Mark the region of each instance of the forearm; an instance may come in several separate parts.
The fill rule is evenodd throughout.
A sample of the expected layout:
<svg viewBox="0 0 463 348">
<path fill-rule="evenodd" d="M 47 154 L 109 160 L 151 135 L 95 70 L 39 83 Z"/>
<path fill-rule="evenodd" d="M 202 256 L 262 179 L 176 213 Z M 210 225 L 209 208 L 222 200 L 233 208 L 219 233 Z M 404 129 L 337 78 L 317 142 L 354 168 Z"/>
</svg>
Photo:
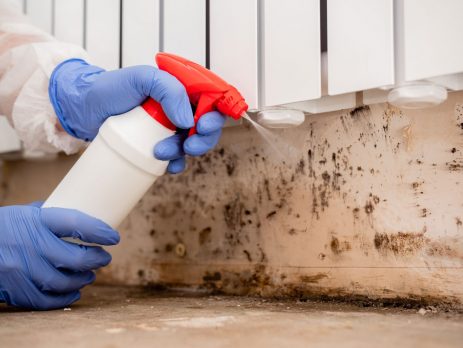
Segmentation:
<svg viewBox="0 0 463 348">
<path fill-rule="evenodd" d="M 86 58 L 86 52 L 80 47 L 70 44 L 59 42 L 51 36 L 28 23 L 27 20 L 9 0 L 0 0 L 0 113 L 8 117 L 27 149 L 48 152 L 57 152 L 62 150 L 67 153 L 74 153 L 81 147 L 82 142 L 73 138 L 62 130 L 60 126 L 48 96 L 48 82 L 53 69 L 61 62 L 70 58 Z"/>
</svg>

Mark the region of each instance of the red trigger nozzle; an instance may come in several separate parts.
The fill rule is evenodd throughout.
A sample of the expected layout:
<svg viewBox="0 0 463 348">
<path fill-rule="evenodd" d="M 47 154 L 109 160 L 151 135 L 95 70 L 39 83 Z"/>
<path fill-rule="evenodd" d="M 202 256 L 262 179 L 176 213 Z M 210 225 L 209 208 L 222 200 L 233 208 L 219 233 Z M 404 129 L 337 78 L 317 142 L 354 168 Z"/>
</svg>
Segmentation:
<svg viewBox="0 0 463 348">
<path fill-rule="evenodd" d="M 248 107 L 244 99 L 238 91 L 237 89 L 230 85 L 230 89 L 226 91 L 218 101 L 216 105 L 218 111 L 235 119 L 236 120 L 240 118 L 243 113 L 247 111 Z"/>
</svg>

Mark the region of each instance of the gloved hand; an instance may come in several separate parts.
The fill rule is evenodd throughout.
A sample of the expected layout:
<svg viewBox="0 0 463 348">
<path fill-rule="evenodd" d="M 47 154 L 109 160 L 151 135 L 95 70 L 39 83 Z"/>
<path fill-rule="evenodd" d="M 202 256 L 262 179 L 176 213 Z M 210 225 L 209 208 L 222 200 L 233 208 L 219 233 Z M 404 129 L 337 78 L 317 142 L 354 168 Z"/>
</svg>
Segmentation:
<svg viewBox="0 0 463 348">
<path fill-rule="evenodd" d="M 15 306 L 42 310 L 66 307 L 78 300 L 80 296 L 79 289 L 95 281 L 95 274 L 91 271 L 108 264 L 111 260 L 110 254 L 98 246 L 84 246 L 70 243 L 60 239 L 62 237 L 77 237 L 83 241 L 103 245 L 113 245 L 119 243 L 119 234 L 102 221 L 75 210 L 58 208 L 40 208 L 34 204 L 27 206 L 9 206 L 0 208 L 0 301 Z"/>
<path fill-rule="evenodd" d="M 174 174 L 182 172 L 185 168 L 185 154 L 192 156 L 199 156 L 204 154 L 217 145 L 220 138 L 223 126 L 225 122 L 225 117 L 217 111 L 212 111 L 202 116 L 197 123 L 196 133 L 188 138 L 188 130 L 180 132 L 160 142 L 155 146 L 154 153 L 155 157 L 160 160 L 166 160 L 170 161 L 168 167 L 168 172 Z"/>
<path fill-rule="evenodd" d="M 181 132 L 194 126 L 192 110 L 184 86 L 173 76 L 168 73 L 151 66 L 136 66 L 113 71 L 106 71 L 101 68 L 91 65 L 80 59 L 72 59 L 64 62 L 56 67 L 50 79 L 49 93 L 52 104 L 63 128 L 70 134 L 86 141 L 93 140 L 97 133 L 99 128 L 108 117 L 125 113 L 137 106 L 141 105 L 146 98 L 151 97 L 160 103 L 169 119 L 180 129 L 179 133 L 161 142 L 156 148 L 155 155 L 158 159 L 171 161 L 167 170 L 172 173 L 181 172 L 185 166 L 184 154 L 195 156 L 204 154 L 216 145 L 220 137 L 222 127 L 225 121 L 225 117 L 215 111 L 204 116 L 198 126 L 198 134 L 186 140 L 186 132 Z"/>
</svg>

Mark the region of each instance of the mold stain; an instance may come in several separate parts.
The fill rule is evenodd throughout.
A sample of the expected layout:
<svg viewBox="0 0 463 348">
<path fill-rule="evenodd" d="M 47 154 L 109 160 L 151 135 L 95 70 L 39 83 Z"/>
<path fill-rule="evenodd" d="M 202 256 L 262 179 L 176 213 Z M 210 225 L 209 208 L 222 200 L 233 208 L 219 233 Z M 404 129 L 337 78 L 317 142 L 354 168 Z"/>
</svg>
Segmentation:
<svg viewBox="0 0 463 348">
<path fill-rule="evenodd" d="M 365 213 L 368 215 L 372 214 L 375 208 L 373 204 L 371 204 L 373 203 L 369 201 L 365 204 L 364 209 Z"/>
<path fill-rule="evenodd" d="M 352 249 L 351 244 L 347 241 L 341 241 L 336 237 L 333 236 L 330 242 L 330 248 L 334 255 L 339 255 Z"/>
<path fill-rule="evenodd" d="M 272 196 L 270 192 L 270 186 L 269 181 L 266 177 L 266 179 L 264 179 L 264 190 L 267 195 L 267 197 L 268 201 L 272 201 Z"/>
<path fill-rule="evenodd" d="M 222 278 L 222 277 L 221 273 L 216 271 L 217 272 L 206 272 L 204 276 L 203 277 L 203 281 L 206 282 L 216 282 L 221 280 Z"/>
<path fill-rule="evenodd" d="M 318 197 L 316 187 L 314 183 L 313 183 L 311 188 L 312 200 L 312 216 L 316 218 L 317 220 L 320 218 L 320 214 L 318 210 L 319 206 L 318 201 Z"/>
<path fill-rule="evenodd" d="M 317 283 L 321 280 L 329 277 L 328 276 L 328 275 L 324 273 L 318 273 L 314 275 L 303 275 L 299 278 L 302 283 Z"/>
<path fill-rule="evenodd" d="M 460 254 L 454 249 L 449 245 L 451 243 L 445 243 L 438 241 L 433 241 L 428 243 L 428 245 L 426 249 L 426 254 L 430 256 L 439 257 L 443 257 L 453 259 L 458 259 L 463 260 L 463 255 Z"/>
<path fill-rule="evenodd" d="M 305 163 L 304 159 L 300 159 L 300 160 L 297 165 L 296 170 L 296 174 L 300 174 L 305 175 Z"/>
<path fill-rule="evenodd" d="M 227 227 L 231 230 L 237 230 L 242 227 L 244 223 L 242 219 L 242 213 L 244 210 L 244 206 L 240 200 L 238 195 L 234 200 L 225 205 L 223 211 L 223 217 Z"/>
<path fill-rule="evenodd" d="M 266 215 L 266 218 L 269 219 L 276 215 L 277 213 L 275 210 L 270 212 Z"/>
<path fill-rule="evenodd" d="M 207 227 L 200 231 L 199 236 L 199 243 L 201 246 L 209 242 L 210 242 L 212 229 L 211 227 Z"/>
<path fill-rule="evenodd" d="M 240 272 L 230 271 L 223 272 L 222 281 L 214 283 L 215 288 L 222 291 L 239 295 L 262 295 L 266 290 L 274 285 L 270 277 L 266 272 L 266 266 L 262 264 L 258 264 L 253 267 Z M 211 287 L 209 283 L 207 287 Z"/>
<path fill-rule="evenodd" d="M 308 157 L 308 161 L 309 177 L 311 178 L 315 178 L 315 172 L 313 166 L 313 157 L 314 155 L 312 149 L 308 149 L 307 155 Z"/>
<path fill-rule="evenodd" d="M 238 163 L 238 159 L 236 155 L 232 155 L 234 156 L 229 156 L 225 158 L 223 162 L 225 166 L 226 170 L 228 176 L 232 176 L 234 174 Z"/>
<path fill-rule="evenodd" d="M 306 218 L 310 219 L 310 208 L 313 216 L 319 219 L 328 207 L 334 209 L 340 203 L 334 200 L 342 197 L 348 216 L 353 215 L 355 228 L 360 228 L 362 220 L 369 220 L 372 228 L 376 227 L 372 222 L 380 197 L 371 194 L 359 203 L 351 199 L 356 193 L 355 185 L 343 186 L 347 177 L 351 180 L 370 180 L 373 173 L 387 174 L 380 165 L 363 159 L 351 164 L 352 159 L 357 160 L 356 153 L 360 148 L 356 141 L 359 137 L 378 158 L 387 151 L 392 152 L 392 147 L 386 150 L 381 139 L 383 131 L 391 140 L 390 129 L 397 129 L 380 121 L 374 130 L 368 128 L 363 117 L 365 111 L 353 109 L 350 114 L 345 114 L 347 125 L 352 135 L 352 143 L 336 143 L 332 138 L 308 141 L 310 147 L 304 147 L 307 155 L 291 164 L 290 171 L 264 162 L 265 158 L 257 153 L 258 148 L 250 148 L 248 156 L 237 160 L 227 148 L 221 148 L 205 156 L 202 162 L 195 159 L 191 161 L 190 174 L 162 179 L 166 187 L 156 186 L 156 190 L 177 198 L 187 188 L 186 199 L 174 199 L 154 205 L 150 221 L 156 221 L 160 215 L 167 220 L 184 215 L 196 220 L 191 225 L 200 226 L 192 236 L 194 246 L 201 245 L 206 253 L 192 255 L 207 256 L 213 255 L 227 260 L 238 259 L 246 265 L 246 271 L 225 273 L 221 268 L 221 276 L 217 277 L 213 270 L 202 280 L 217 290 L 224 283 L 239 290 L 246 289 L 259 292 L 269 286 L 277 288 L 282 284 L 273 283 L 266 273 L 264 264 L 268 261 L 263 249 L 258 244 L 261 236 L 253 237 L 260 226 L 259 218 L 269 219 L 265 226 L 277 226 L 286 218 L 293 218 L 295 210 L 301 213 L 300 224 Z M 372 242 L 372 234 L 365 234 L 370 255 L 377 252 L 383 255 L 411 255 L 420 250 L 432 256 L 456 255 L 451 248 L 443 244 L 429 242 L 422 233 L 399 232 L 394 234 L 376 233 Z M 352 250 L 351 242 L 356 248 L 355 236 L 352 242 L 329 236 L 324 253 L 317 254 L 329 267 L 334 259 L 337 263 L 343 259 L 336 256 Z M 216 210 L 206 211 L 210 195 L 203 195 L 188 187 L 208 188 L 209 182 L 218 177 L 229 182 L 225 185 L 219 186 L 211 204 Z M 167 243 L 166 237 L 172 229 L 159 228 L 152 239 L 164 238 L 163 243 L 156 244 L 162 254 L 164 244 L 166 252 L 172 251 L 175 244 Z M 302 184 L 306 190 L 302 207 L 293 207 L 292 190 L 301 190 Z M 320 274 L 309 274 L 304 279 L 291 285 L 297 293 L 301 283 L 314 284 L 327 277 L 316 279 Z M 302 229 L 286 227 L 280 231 L 288 237 L 295 234 L 302 239 Z M 412 195 L 410 188 L 419 191 L 424 182 L 408 182 L 408 194 Z M 245 184 L 239 173 L 250 168 L 244 168 L 243 162 L 252 166 Z M 460 218 L 451 219 L 452 227 L 463 225 Z M 415 211 L 419 214 L 429 214 L 428 209 L 420 207 Z M 422 164 L 422 161 L 410 156 L 410 164 Z M 178 190 L 176 195 L 172 195 L 167 183 Z M 349 225 L 344 232 L 340 230 L 342 237 L 351 232 Z M 252 264 L 246 264 L 246 259 L 249 263 L 256 262 L 262 264 L 254 268 Z M 378 143 L 378 151 L 374 150 L 372 139 Z M 220 241 L 220 248 L 211 242 Z M 447 156 L 452 146 L 446 147 Z M 183 231 L 194 230 L 186 226 Z M 250 180 L 253 186 L 245 187 Z M 342 126 L 338 124 L 338 130 L 342 132 Z M 362 118 L 361 123 L 353 120 Z M 379 133 L 372 137 L 372 131 Z M 221 227 L 216 229 L 216 222 Z"/>
<path fill-rule="evenodd" d="M 395 255 L 400 256 L 407 256 L 412 255 L 421 250 L 425 247 L 429 240 L 425 237 L 423 232 L 416 233 L 406 232 L 399 232 L 394 234 L 380 233 L 375 234 L 373 242 L 376 250 L 381 254 L 385 255 L 391 252 Z"/>
<path fill-rule="evenodd" d="M 462 171 L 463 169 L 463 162 L 460 162 L 456 160 L 454 160 L 450 162 L 445 163 L 449 171 L 453 172 Z"/>
<path fill-rule="evenodd" d="M 355 108 L 349 112 L 349 115 L 354 119 L 359 117 L 363 117 L 368 116 L 371 114 L 371 110 L 369 106 L 368 105 L 364 105 Z"/>
<path fill-rule="evenodd" d="M 247 250 L 243 250 L 244 255 L 245 253 L 246 259 L 250 262 L 252 262 L 252 258 L 250 252 Z"/>
</svg>

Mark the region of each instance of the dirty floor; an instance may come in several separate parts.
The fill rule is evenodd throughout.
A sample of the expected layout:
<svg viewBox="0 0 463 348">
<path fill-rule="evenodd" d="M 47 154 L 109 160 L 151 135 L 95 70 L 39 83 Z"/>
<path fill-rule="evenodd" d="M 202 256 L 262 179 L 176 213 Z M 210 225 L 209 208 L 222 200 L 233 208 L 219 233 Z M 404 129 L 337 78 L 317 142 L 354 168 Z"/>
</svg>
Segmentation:
<svg viewBox="0 0 463 348">
<path fill-rule="evenodd" d="M 163 292 L 138 288 L 93 286 L 83 290 L 83 299 L 70 309 L 45 312 L 23 311 L 0 305 L 0 347 L 106 347 L 202 347 L 333 347 L 337 346 L 350 347 L 463 347 L 463 314 L 434 308 L 414 309 L 370 307 L 366 308 L 349 304 L 288 300 L 267 300 L 258 298 L 217 296 L 184 292 Z"/>
</svg>

